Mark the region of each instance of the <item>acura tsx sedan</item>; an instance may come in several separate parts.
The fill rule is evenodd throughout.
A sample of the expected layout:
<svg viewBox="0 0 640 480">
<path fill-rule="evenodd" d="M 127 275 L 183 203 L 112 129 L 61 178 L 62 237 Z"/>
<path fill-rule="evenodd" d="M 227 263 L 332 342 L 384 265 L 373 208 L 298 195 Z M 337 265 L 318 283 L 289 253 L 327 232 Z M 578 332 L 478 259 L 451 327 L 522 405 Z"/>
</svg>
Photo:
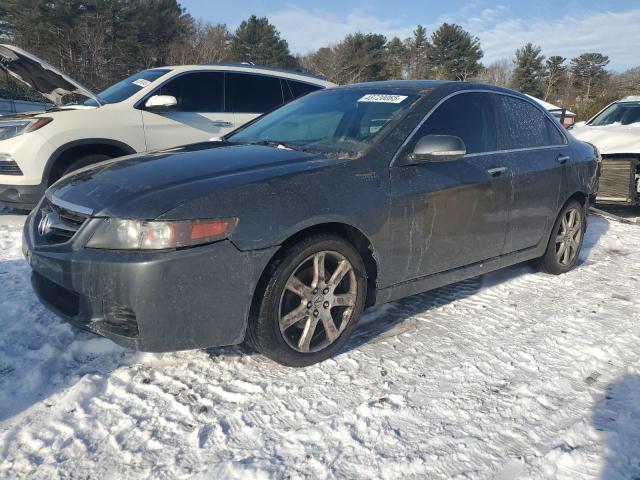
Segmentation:
<svg viewBox="0 0 640 480">
<path fill-rule="evenodd" d="M 586 210 L 598 187 L 599 153 L 592 145 L 575 140 L 550 114 L 521 94 L 502 88 L 461 82 L 399 81 L 349 85 L 311 93 L 255 120 L 216 141 L 107 161 L 66 176 L 52 186 L 25 223 L 23 249 L 33 272 L 33 287 L 43 303 L 70 323 L 109 338 L 124 346 L 146 351 L 167 351 L 246 343 L 276 361 L 289 366 L 305 366 L 330 357 L 346 343 L 364 309 L 530 259 L 551 275 L 569 271 L 577 262 L 586 226 Z"/>
</svg>

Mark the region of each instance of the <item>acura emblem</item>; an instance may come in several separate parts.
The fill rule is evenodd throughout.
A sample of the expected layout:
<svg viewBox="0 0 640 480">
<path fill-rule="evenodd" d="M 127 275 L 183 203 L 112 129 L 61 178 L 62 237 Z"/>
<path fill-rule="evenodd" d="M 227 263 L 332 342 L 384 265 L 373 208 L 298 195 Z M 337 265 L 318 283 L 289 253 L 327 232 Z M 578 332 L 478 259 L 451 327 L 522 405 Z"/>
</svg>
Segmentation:
<svg viewBox="0 0 640 480">
<path fill-rule="evenodd" d="M 52 226 L 57 222 L 58 218 L 58 214 L 54 212 L 50 212 L 44 215 L 43 215 L 38 225 L 38 230 L 39 234 L 43 237 L 47 236 L 50 232 Z"/>
</svg>

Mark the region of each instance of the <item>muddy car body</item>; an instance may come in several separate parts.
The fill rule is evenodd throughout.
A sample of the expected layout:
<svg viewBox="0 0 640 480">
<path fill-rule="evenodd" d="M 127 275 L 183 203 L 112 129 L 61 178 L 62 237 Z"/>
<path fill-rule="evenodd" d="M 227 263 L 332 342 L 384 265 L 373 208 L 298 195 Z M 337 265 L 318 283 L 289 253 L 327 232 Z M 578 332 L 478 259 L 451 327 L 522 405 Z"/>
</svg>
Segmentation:
<svg viewBox="0 0 640 480">
<path fill-rule="evenodd" d="M 303 365 L 327 358 L 344 344 L 362 309 L 527 260 L 556 257 L 565 266 L 543 268 L 559 274 L 574 266 L 585 225 L 585 208 L 595 192 L 597 153 L 592 146 L 575 140 L 544 110 L 516 92 L 489 86 L 454 82 L 406 81 L 352 85 L 313 93 L 243 127 L 221 142 L 195 145 L 107 162 L 62 179 L 48 190 L 45 198 L 29 217 L 24 230 L 24 251 L 34 271 L 34 288 L 44 303 L 69 321 L 136 349 L 159 351 L 236 344 L 247 338 L 254 347 L 286 365 Z M 193 231 L 223 232 L 196 246 L 177 245 L 153 250 L 140 248 L 140 242 L 154 243 L 161 233 L 143 233 L 168 225 L 167 238 L 186 225 Z M 515 135 L 530 146 L 514 145 Z"/>
</svg>

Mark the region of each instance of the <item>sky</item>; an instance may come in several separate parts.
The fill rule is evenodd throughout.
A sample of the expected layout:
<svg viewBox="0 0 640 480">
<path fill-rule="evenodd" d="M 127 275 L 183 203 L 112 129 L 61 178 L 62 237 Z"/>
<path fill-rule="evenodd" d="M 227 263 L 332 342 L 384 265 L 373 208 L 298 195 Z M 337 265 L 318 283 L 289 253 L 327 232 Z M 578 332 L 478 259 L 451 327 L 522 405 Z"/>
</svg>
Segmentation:
<svg viewBox="0 0 640 480">
<path fill-rule="evenodd" d="M 362 0 L 356 1 L 324 0 L 320 2 L 293 2 L 284 0 L 224 2 L 215 0 L 178 0 L 193 17 L 215 23 L 225 23 L 231 29 L 235 29 L 241 21 L 253 14 L 268 17 L 287 41 L 292 52 L 303 54 L 321 47 L 338 43 L 348 32 L 381 33 L 389 37 L 398 36 L 403 39 L 409 36 L 417 24 L 422 24 L 431 32 L 443 22 L 458 23 L 471 33 L 480 38 L 484 54 L 483 62 L 486 66 L 495 61 L 512 57 L 518 47 L 530 41 L 541 46 L 546 56 L 559 55 L 570 58 L 581 53 L 597 51 L 608 55 L 611 61 L 609 68 L 618 71 L 640 65 L 640 2 L 636 0 L 531 0 L 527 1 L 443 0 Z"/>
</svg>

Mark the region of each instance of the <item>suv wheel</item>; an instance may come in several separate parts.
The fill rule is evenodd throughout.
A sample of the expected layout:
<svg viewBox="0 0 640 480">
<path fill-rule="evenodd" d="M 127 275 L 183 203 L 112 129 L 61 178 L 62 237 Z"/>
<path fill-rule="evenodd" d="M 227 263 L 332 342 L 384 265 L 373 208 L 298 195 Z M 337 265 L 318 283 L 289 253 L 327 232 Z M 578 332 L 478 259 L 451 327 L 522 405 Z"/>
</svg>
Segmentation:
<svg viewBox="0 0 640 480">
<path fill-rule="evenodd" d="M 540 270 L 556 275 L 564 273 L 573 268 L 578 258 L 581 249 L 586 228 L 585 213 L 584 208 L 577 200 L 570 200 L 560 213 L 554 225 L 550 239 L 545 254 L 538 259 L 538 266 Z"/>
<path fill-rule="evenodd" d="M 109 159 L 113 157 L 105 154 L 94 154 L 92 155 L 88 155 L 80 158 L 75 161 L 64 170 L 60 177 L 67 175 L 67 174 L 84 167 L 101 162 Z"/>
<path fill-rule="evenodd" d="M 364 263 L 355 248 L 343 239 L 332 235 L 318 235 L 302 241 L 288 250 L 279 262 L 272 266 L 271 273 L 258 309 L 248 326 L 247 341 L 257 351 L 283 365 L 299 367 L 319 362 L 331 356 L 343 346 L 355 328 L 363 310 L 366 296 L 366 279 Z"/>
</svg>

